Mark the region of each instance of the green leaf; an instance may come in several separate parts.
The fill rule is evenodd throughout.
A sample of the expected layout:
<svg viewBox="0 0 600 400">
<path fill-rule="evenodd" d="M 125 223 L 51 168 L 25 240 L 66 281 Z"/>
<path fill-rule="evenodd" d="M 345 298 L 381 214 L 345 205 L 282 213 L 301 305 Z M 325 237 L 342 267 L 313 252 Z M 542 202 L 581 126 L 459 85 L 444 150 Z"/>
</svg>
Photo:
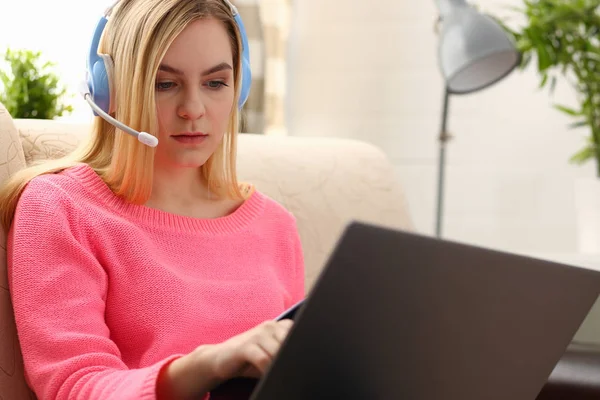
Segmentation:
<svg viewBox="0 0 600 400">
<path fill-rule="evenodd" d="M 595 156 L 594 147 L 590 146 L 589 145 L 572 156 L 569 161 L 572 163 L 580 165 L 586 162 Z"/>
<path fill-rule="evenodd" d="M 546 46 L 542 45 L 537 45 L 538 57 L 538 63 L 539 63 L 538 67 L 540 71 L 544 71 L 553 65 L 552 56 L 552 52 L 551 47 Z"/>
<path fill-rule="evenodd" d="M 529 64 L 532 58 L 531 54 L 530 52 L 526 52 L 522 54 L 522 59 L 520 67 L 521 70 L 525 69 Z"/>
<path fill-rule="evenodd" d="M 556 76 L 553 76 L 550 84 L 550 88 L 549 90 L 551 94 L 554 93 L 556 86 L 557 80 Z"/>
<path fill-rule="evenodd" d="M 557 104 L 554 104 L 553 107 L 569 115 L 574 116 L 581 116 L 582 114 L 581 112 L 565 106 Z"/>
<path fill-rule="evenodd" d="M 574 129 L 582 127 L 588 126 L 589 124 L 587 120 L 580 120 L 582 121 L 577 121 L 568 125 L 568 126 L 570 129 Z"/>
</svg>

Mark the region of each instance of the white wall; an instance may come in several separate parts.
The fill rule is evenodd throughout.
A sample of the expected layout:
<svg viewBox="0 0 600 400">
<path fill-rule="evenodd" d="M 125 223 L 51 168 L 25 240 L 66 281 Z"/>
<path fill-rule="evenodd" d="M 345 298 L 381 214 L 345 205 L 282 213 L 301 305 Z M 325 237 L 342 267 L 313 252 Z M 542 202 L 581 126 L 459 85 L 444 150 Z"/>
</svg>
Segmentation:
<svg viewBox="0 0 600 400">
<path fill-rule="evenodd" d="M 338 0 L 303 0 L 294 2 L 290 54 L 288 118 L 292 135 L 327 135 L 362 139 L 381 147 L 396 165 L 398 177 L 404 188 L 417 229 L 427 235 L 434 232 L 438 148 L 437 138 L 439 129 L 443 86 L 437 63 L 437 39 L 433 27 L 438 14 L 435 1 L 348 0 L 342 3 Z M 448 145 L 447 158 L 445 214 L 443 229 L 445 237 L 496 248 L 527 252 L 569 253 L 576 251 L 576 240 L 573 192 L 574 179 L 578 176 L 593 176 L 593 165 L 578 167 L 568 163 L 568 157 L 583 145 L 582 134 L 566 129 L 570 120 L 550 107 L 553 100 L 573 105 L 574 94 L 568 85 L 559 85 L 553 99 L 547 91 L 538 90 L 538 78 L 533 68 L 523 72 L 517 71 L 493 87 L 474 94 L 450 98 L 449 130 L 456 136 Z M 499 15 L 516 15 L 506 10 L 506 6 L 522 4 L 519 0 L 473 1 L 484 10 Z"/>
</svg>

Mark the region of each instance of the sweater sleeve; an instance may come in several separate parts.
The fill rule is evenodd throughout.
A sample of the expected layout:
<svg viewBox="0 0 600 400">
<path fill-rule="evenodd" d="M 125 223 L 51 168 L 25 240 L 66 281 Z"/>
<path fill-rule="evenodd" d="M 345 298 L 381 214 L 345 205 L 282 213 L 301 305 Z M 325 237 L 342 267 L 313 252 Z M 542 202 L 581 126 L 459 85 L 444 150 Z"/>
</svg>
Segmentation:
<svg viewBox="0 0 600 400">
<path fill-rule="evenodd" d="M 146 368 L 128 369 L 120 357 L 119 349 L 110 338 L 110 332 L 104 320 L 105 300 L 108 287 L 107 275 L 90 250 L 82 243 L 78 230 L 78 211 L 72 198 L 53 182 L 41 177 L 30 182 L 20 198 L 8 239 L 8 256 L 9 282 L 17 327 L 28 383 L 40 399 L 123 400 L 156 399 L 156 380 L 161 367 L 181 355 L 175 355 Z"/>
</svg>

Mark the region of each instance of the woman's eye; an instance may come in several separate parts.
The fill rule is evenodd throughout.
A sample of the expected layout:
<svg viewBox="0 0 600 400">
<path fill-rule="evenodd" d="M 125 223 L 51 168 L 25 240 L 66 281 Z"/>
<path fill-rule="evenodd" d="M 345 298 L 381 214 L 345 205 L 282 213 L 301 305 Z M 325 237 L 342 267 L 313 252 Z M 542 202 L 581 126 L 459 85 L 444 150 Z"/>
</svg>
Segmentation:
<svg viewBox="0 0 600 400">
<path fill-rule="evenodd" d="M 157 82 L 156 85 L 156 89 L 160 91 L 163 91 L 171 89 L 175 84 L 172 82 Z"/>
<path fill-rule="evenodd" d="M 222 81 L 209 81 L 207 84 L 207 86 L 211 89 L 219 89 L 223 87 L 225 87 L 229 86 Z"/>
</svg>

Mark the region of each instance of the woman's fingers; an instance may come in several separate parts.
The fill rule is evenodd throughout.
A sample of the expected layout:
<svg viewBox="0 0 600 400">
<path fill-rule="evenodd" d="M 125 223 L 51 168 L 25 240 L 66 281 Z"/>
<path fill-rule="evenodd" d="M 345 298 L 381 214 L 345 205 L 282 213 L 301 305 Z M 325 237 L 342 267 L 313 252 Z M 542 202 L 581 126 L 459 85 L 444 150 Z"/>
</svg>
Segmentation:
<svg viewBox="0 0 600 400">
<path fill-rule="evenodd" d="M 292 321 L 287 320 L 285 321 L 271 322 L 265 323 L 261 330 L 257 334 L 252 342 L 249 343 L 249 347 L 247 355 L 249 362 L 253 365 L 255 365 L 263 374 L 278 352 L 281 346 L 281 344 L 287 335 L 292 325 Z"/>
<path fill-rule="evenodd" d="M 289 331 L 293 325 L 293 321 L 289 320 L 281 320 L 283 321 L 278 321 L 275 328 L 275 337 L 279 342 L 283 342 L 287 335 L 288 335 Z"/>
<path fill-rule="evenodd" d="M 247 346 L 244 350 L 244 354 L 246 361 L 255 367 L 263 375 L 271 362 L 272 357 L 264 348 L 257 343 L 252 343 Z"/>
<path fill-rule="evenodd" d="M 267 321 L 257 326 L 214 347 L 214 370 L 219 379 L 226 380 L 237 376 L 256 377 L 262 375 L 267 369 L 278 352 L 289 331 L 293 324 L 292 320 L 283 320 L 281 321 Z"/>
</svg>

